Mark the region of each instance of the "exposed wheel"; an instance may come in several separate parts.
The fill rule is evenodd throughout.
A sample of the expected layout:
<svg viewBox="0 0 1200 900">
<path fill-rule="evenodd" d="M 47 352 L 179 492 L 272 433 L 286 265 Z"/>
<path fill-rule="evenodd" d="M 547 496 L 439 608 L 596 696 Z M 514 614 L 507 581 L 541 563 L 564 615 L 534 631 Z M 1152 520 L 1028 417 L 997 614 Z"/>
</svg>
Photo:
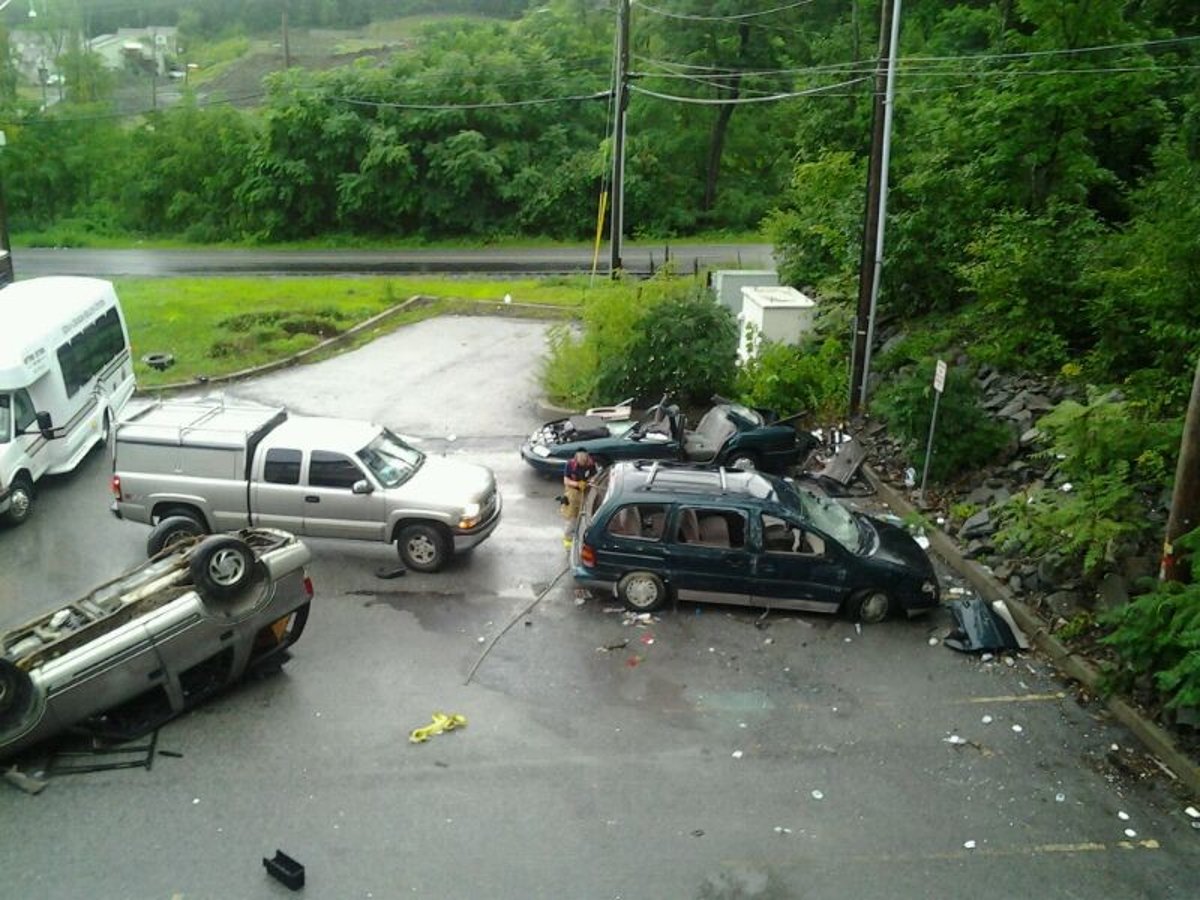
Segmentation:
<svg viewBox="0 0 1200 900">
<path fill-rule="evenodd" d="M 617 591 L 620 598 L 628 608 L 637 612 L 649 612 L 659 609 L 665 604 L 667 597 L 667 589 L 661 578 L 653 573 L 647 572 L 633 572 L 624 576 L 618 584 Z"/>
<path fill-rule="evenodd" d="M 877 589 L 871 589 L 856 594 L 849 600 L 847 609 L 849 617 L 864 624 L 876 624 L 882 622 L 890 615 L 892 608 L 892 601 L 890 596 L 887 592 Z"/>
<path fill-rule="evenodd" d="M 28 673 L 20 669 L 10 660 L 0 658 L 0 733 L 20 726 L 29 713 L 33 703 L 33 686 Z"/>
<path fill-rule="evenodd" d="M 176 513 L 161 519 L 150 532 L 147 541 L 147 557 L 155 557 L 167 549 L 192 542 L 206 533 L 205 529 L 193 516 Z"/>
<path fill-rule="evenodd" d="M 235 536 L 217 535 L 206 539 L 193 551 L 189 565 L 192 581 L 205 599 L 222 600 L 232 598 L 244 590 L 254 577 L 255 560 L 252 552 L 245 542 Z"/>
<path fill-rule="evenodd" d="M 731 456 L 725 468 L 743 471 L 755 471 L 758 467 L 758 462 L 757 457 L 754 453 L 746 451 L 738 451 Z"/>
<path fill-rule="evenodd" d="M 10 488 L 9 503 L 9 508 L 5 514 L 6 520 L 13 525 L 20 525 L 28 519 L 32 511 L 34 494 L 32 483 L 27 475 L 21 474 L 15 478 Z"/>
<path fill-rule="evenodd" d="M 444 566 L 450 554 L 449 541 L 444 532 L 435 525 L 418 523 L 404 527 L 399 533 L 397 539 L 397 550 L 402 561 L 406 567 L 421 572 L 435 572 Z"/>
</svg>

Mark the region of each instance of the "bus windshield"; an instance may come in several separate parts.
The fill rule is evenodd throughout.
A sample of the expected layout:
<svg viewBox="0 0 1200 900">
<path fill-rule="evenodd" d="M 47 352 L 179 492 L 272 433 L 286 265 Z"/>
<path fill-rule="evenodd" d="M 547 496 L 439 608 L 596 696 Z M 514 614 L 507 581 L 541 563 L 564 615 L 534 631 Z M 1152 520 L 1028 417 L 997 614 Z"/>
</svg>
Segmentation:
<svg viewBox="0 0 1200 900">
<path fill-rule="evenodd" d="M 424 454 L 407 444 L 386 428 L 369 445 L 358 452 L 358 456 L 385 488 L 397 487 L 407 481 L 420 467 L 424 460 Z"/>
</svg>

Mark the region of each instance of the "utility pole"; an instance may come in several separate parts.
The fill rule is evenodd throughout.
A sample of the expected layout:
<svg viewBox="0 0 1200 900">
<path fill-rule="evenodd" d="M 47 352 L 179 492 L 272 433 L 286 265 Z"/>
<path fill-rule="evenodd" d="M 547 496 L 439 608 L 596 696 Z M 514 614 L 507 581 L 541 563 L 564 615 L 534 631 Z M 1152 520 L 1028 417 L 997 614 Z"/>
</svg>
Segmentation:
<svg viewBox="0 0 1200 900">
<path fill-rule="evenodd" d="M 851 414 L 859 411 L 865 391 L 868 328 L 870 317 L 872 288 L 879 227 L 885 120 L 886 114 L 887 71 L 891 58 L 892 0 L 880 0 L 881 12 L 878 61 L 875 80 L 871 143 L 868 166 L 862 249 L 860 260 L 859 288 L 853 347 L 849 404 Z"/>
<path fill-rule="evenodd" d="M 618 8 L 618 30 L 617 71 L 615 75 L 615 106 L 613 152 L 611 235 L 610 239 L 611 251 L 610 273 L 614 278 L 623 267 L 621 256 L 621 244 L 623 232 L 624 194 L 624 169 L 626 112 L 628 104 L 628 77 L 630 53 L 629 46 L 630 14 L 630 0 L 620 0 Z"/>
<path fill-rule="evenodd" d="M 1185 421 L 1177 465 L 1171 507 L 1164 542 L 1160 568 L 1160 581 L 1183 581 L 1183 576 L 1174 544 L 1177 539 L 1200 526 L 1200 357 L 1197 366 Z"/>
</svg>

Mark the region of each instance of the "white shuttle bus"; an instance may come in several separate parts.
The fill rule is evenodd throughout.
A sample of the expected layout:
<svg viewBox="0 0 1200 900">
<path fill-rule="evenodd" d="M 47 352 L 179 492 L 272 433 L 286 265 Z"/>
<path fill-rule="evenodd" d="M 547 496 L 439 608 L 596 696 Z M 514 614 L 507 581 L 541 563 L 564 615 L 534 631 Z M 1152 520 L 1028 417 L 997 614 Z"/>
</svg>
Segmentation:
<svg viewBox="0 0 1200 900">
<path fill-rule="evenodd" d="M 113 424 L 136 387 L 127 330 L 114 287 L 109 281 L 82 277 L 46 277 L 15 282 L 0 289 L 0 517 L 16 525 L 26 520 L 32 509 L 35 482 L 43 475 L 71 471 L 97 442 L 107 442 Z"/>
</svg>

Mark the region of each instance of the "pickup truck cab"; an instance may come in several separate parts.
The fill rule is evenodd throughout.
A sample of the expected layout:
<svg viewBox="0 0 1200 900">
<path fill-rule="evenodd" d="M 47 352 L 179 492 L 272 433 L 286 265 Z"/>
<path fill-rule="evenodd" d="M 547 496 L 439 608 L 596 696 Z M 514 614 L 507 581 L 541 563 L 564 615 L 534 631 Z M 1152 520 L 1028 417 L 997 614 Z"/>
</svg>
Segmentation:
<svg viewBox="0 0 1200 900">
<path fill-rule="evenodd" d="M 380 425 L 357 420 L 291 416 L 282 408 L 228 405 L 220 401 L 173 401 L 154 404 L 117 425 L 114 443 L 113 512 L 119 517 L 155 526 L 147 547 L 151 555 L 181 535 L 229 530 L 247 526 L 279 528 L 302 536 L 395 543 L 404 565 L 419 571 L 438 571 L 453 554 L 468 550 L 488 538 L 499 522 L 502 501 L 490 468 L 428 455 Z"/>
</svg>

